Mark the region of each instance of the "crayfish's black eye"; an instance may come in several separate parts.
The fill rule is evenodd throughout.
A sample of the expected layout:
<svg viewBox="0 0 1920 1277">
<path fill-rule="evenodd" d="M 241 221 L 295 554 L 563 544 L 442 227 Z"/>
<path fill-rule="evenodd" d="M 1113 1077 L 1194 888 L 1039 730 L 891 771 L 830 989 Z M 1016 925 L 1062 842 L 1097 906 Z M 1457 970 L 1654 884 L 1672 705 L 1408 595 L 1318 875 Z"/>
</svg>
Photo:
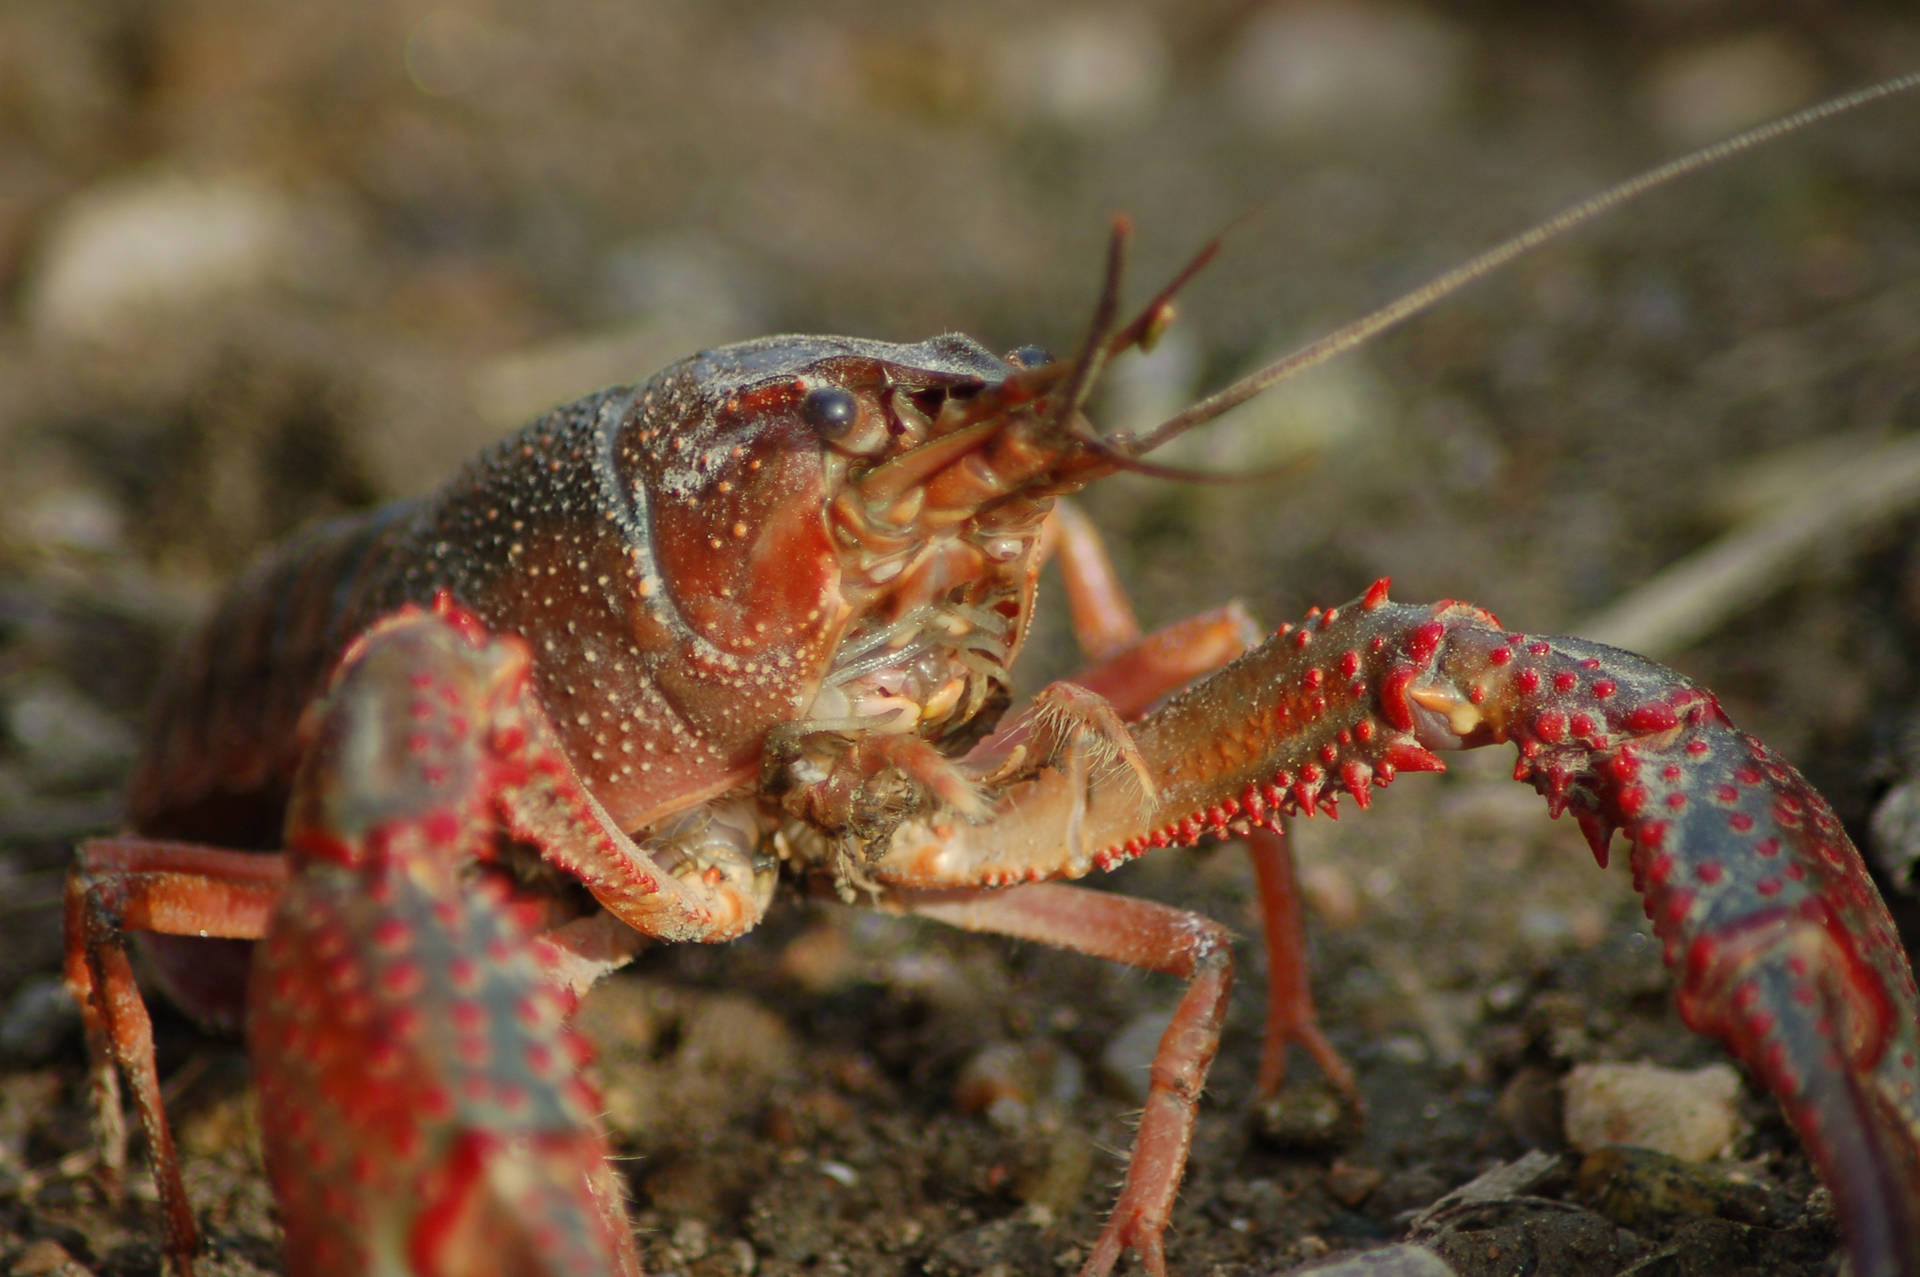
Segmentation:
<svg viewBox="0 0 1920 1277">
<path fill-rule="evenodd" d="M 1053 357 L 1049 351 L 1038 345 L 1029 344 L 1018 347 L 1009 354 L 1007 361 L 1022 369 L 1038 368 L 1053 363 Z"/>
<path fill-rule="evenodd" d="M 803 419 L 825 439 L 838 440 L 847 435 L 858 421 L 860 414 L 858 401 L 852 393 L 838 386 L 824 385 L 809 390 L 800 403 L 800 413 Z"/>
</svg>

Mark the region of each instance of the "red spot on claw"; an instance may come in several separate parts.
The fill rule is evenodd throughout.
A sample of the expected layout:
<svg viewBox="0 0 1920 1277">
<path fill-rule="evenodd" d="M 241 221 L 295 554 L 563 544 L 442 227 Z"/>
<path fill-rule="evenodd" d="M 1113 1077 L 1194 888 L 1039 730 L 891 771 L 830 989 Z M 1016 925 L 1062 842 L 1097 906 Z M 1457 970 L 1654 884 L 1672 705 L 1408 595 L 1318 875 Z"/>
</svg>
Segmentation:
<svg viewBox="0 0 1920 1277">
<path fill-rule="evenodd" d="M 1670 730 L 1678 725 L 1678 716 L 1671 707 L 1661 702 L 1651 702 L 1637 707 L 1626 716 L 1625 725 L 1629 730 L 1639 733 L 1650 733 Z"/>
<path fill-rule="evenodd" d="M 1432 659 L 1445 635 L 1445 627 L 1441 622 L 1431 621 L 1419 627 L 1409 636 L 1407 647 L 1408 655 L 1417 663 L 1424 664 Z"/>
</svg>

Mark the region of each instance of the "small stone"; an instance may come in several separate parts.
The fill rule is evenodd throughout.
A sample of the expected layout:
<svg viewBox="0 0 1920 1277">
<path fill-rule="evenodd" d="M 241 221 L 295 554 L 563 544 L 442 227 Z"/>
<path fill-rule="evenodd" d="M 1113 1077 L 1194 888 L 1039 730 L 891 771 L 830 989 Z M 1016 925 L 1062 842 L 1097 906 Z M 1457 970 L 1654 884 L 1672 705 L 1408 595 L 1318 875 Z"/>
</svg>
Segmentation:
<svg viewBox="0 0 1920 1277">
<path fill-rule="evenodd" d="M 1649 117 L 1675 147 L 1699 146 L 1785 112 L 1813 98 L 1822 84 L 1819 69 L 1809 50 L 1780 32 L 1757 32 L 1714 44 L 1656 63 L 1642 91 Z"/>
<path fill-rule="evenodd" d="M 313 262 L 317 241 L 328 240 L 289 196 L 251 177 L 238 174 L 208 178 L 167 174 L 112 181 L 84 190 L 56 214 L 31 269 L 25 309 L 30 327 L 39 332 L 66 338 L 113 339 L 144 321 L 187 314 L 209 302 L 260 288 L 280 277 L 290 263 Z"/>
<path fill-rule="evenodd" d="M 42 1239 L 28 1244 L 15 1255 L 8 1271 L 10 1277 L 89 1277 L 90 1271 L 76 1260 L 56 1240 Z"/>
<path fill-rule="evenodd" d="M 1502 1089 L 1495 1103 L 1495 1112 L 1513 1132 L 1528 1143 L 1543 1146 L 1555 1146 L 1564 1128 L 1564 1095 L 1559 1079 L 1553 1071 L 1538 1065 L 1526 1065 L 1517 1070 Z"/>
<path fill-rule="evenodd" d="M 1252 1113 L 1253 1130 L 1263 1143 L 1286 1151 L 1311 1154 L 1323 1153 L 1352 1143 L 1361 1133 L 1361 1117 L 1341 1092 L 1321 1078 L 1309 1082 L 1284 1086 L 1279 1092 L 1256 1103 Z"/>
<path fill-rule="evenodd" d="M 1017 1044 L 1004 1042 L 990 1045 L 974 1053 L 961 1068 L 954 1086 L 954 1104 L 964 1113 L 985 1113 L 995 1126 L 1016 1128 L 1022 1124 L 1036 1096 L 1037 1086 L 1027 1056 Z"/>
<path fill-rule="evenodd" d="M 129 726 L 62 682 L 47 680 L 24 687 L 6 709 L 5 728 L 22 750 L 29 775 L 42 784 L 50 786 L 79 784 L 119 776 L 131 762 L 138 745 Z"/>
<path fill-rule="evenodd" d="M 679 1054 L 684 1066 L 737 1073 L 748 1078 L 772 1078 L 788 1071 L 799 1054 L 785 1021 L 747 996 L 715 995 L 695 1001 L 682 1026 Z"/>
<path fill-rule="evenodd" d="M 102 555 L 123 551 L 124 513 L 106 493 L 90 487 L 62 485 L 30 496 L 11 512 L 26 540 L 44 547 L 90 555 Z"/>
<path fill-rule="evenodd" d="M 780 972 L 811 994 L 819 996 L 852 984 L 865 976 L 865 967 L 849 942 L 845 928 L 826 922 L 808 929 L 789 941 L 780 954 L 778 962 Z"/>
<path fill-rule="evenodd" d="M 1016 1196 L 1026 1204 L 1029 1218 L 1045 1228 L 1049 1218 L 1065 1217 L 1084 1200 L 1090 1180 L 1105 1156 L 1102 1151 L 1084 1131 L 1064 1126 L 1049 1138 L 1044 1151 L 1044 1159 L 1036 1166 L 1020 1175 L 1014 1186 Z"/>
<path fill-rule="evenodd" d="M 38 1064 L 51 1059 L 69 1033 L 79 1029 L 79 1010 L 60 976 L 48 972 L 25 977 L 0 1012 L 0 1058 L 13 1063 Z"/>
<path fill-rule="evenodd" d="M 1008 27 L 995 68 L 996 102 L 1017 118 L 1039 120 L 1085 133 L 1115 132 L 1140 123 L 1156 112 L 1171 86 L 1172 58 L 1164 35 L 1144 10 L 1092 6 L 1082 9 L 1040 15 Z"/>
<path fill-rule="evenodd" d="M 1758 1227 L 1776 1228 L 1793 1213 L 1791 1195 L 1756 1180 L 1736 1163 L 1695 1164 L 1645 1149 L 1616 1146 L 1602 1149 L 1586 1157 L 1576 1173 L 1576 1190 L 1583 1201 L 1620 1226 L 1644 1233 L 1663 1229 L 1689 1217 L 1719 1218 Z"/>
<path fill-rule="evenodd" d="M 1473 48 L 1465 32 L 1419 8 L 1389 4 L 1324 2 L 1263 7 L 1246 26 L 1221 73 L 1232 109 L 1249 125 L 1275 136 L 1303 140 L 1431 129 L 1464 106 L 1470 79 Z"/>
<path fill-rule="evenodd" d="M 1300 872 L 1300 887 L 1315 918 L 1335 930 L 1344 930 L 1354 926 L 1361 918 L 1366 906 L 1352 874 L 1343 866 L 1320 863 L 1302 866 Z"/>
<path fill-rule="evenodd" d="M 1173 1007 L 1149 1010 L 1137 1016 L 1108 1042 L 1099 1059 L 1102 1081 L 1136 1104 L 1144 1103 L 1148 1093 L 1150 1069 L 1161 1039 L 1171 1020 Z"/>
<path fill-rule="evenodd" d="M 1049 1043 L 999 1042 L 976 1051 L 962 1067 L 955 1084 L 955 1105 L 963 1112 L 984 1113 L 990 1123 L 1003 1130 L 1018 1131 L 1030 1125 L 1038 1113 L 1056 1112 L 1079 1093 L 1083 1075 L 1076 1059 Z"/>
<path fill-rule="evenodd" d="M 1703 1161 L 1723 1154 L 1741 1129 L 1736 1105 L 1741 1086 L 1739 1075 L 1727 1064 L 1715 1064 L 1691 1071 L 1675 1070 L 1644 1063 L 1610 1064 L 1579 1065 L 1564 1079 L 1565 1131 L 1568 1142 L 1582 1153 L 1621 1144 L 1652 1150 L 1689 1161 Z"/>
<path fill-rule="evenodd" d="M 1328 1169 L 1325 1180 L 1328 1191 L 1337 1200 L 1349 1207 L 1358 1207 L 1383 1181 L 1384 1175 L 1378 1168 L 1337 1160 Z"/>
<path fill-rule="evenodd" d="M 1888 790 L 1870 816 L 1866 850 L 1885 879 L 1901 892 L 1910 896 L 1920 887 L 1920 784 L 1909 779 Z"/>
</svg>

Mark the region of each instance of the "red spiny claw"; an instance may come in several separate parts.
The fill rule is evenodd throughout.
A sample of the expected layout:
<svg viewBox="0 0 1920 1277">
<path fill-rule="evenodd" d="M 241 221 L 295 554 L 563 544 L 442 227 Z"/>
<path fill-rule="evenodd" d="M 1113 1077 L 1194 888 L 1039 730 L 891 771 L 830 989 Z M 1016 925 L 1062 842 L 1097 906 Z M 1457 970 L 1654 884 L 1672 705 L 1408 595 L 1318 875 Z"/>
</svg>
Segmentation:
<svg viewBox="0 0 1920 1277">
<path fill-rule="evenodd" d="M 308 729 L 313 739 L 290 806 L 287 841 L 298 867 L 255 958 L 248 1023 L 268 1170 L 281 1208 L 289 1271 L 319 1274 L 353 1272 L 638 1274 L 639 1268 L 617 1178 L 593 1119 L 597 1097 L 575 1074 L 583 1053 L 563 1021 L 570 997 L 555 978 L 527 921 L 475 861 L 490 850 L 498 792 L 514 782 L 521 731 L 512 720 L 525 680 L 525 648 L 516 640 L 487 641 L 474 625 L 412 611 L 377 627 L 350 657 Z"/>
<path fill-rule="evenodd" d="M 1520 752 L 1515 774 L 1543 793 L 1554 813 L 1573 811 L 1603 866 L 1614 830 L 1628 835 L 1635 883 L 1681 985 L 1677 999 L 1685 1022 L 1740 1056 L 1777 1096 L 1838 1199 L 1858 1274 L 1920 1273 L 1920 1001 L 1907 955 L 1854 847 L 1825 800 L 1765 744 L 1733 728 L 1709 692 L 1644 658 L 1581 640 L 1516 635 L 1490 626 L 1483 612 L 1444 604 L 1407 620 L 1415 644 L 1437 624 L 1445 634 L 1431 658 L 1411 662 L 1407 710 L 1423 743 L 1438 748 L 1509 740 Z"/>
<path fill-rule="evenodd" d="M 1002 802 L 991 845 L 952 835 L 937 846 L 910 830 L 879 868 L 905 879 L 947 872 L 1016 880 L 1015 872 L 1075 875 L 1160 846 L 1334 808 L 1341 793 L 1363 805 L 1401 772 L 1442 768 L 1435 751 L 1510 742 L 1520 751 L 1515 777 L 1532 782 L 1555 814 L 1573 811 L 1602 865 L 1614 830 L 1629 835 L 1635 881 L 1681 985 L 1677 1002 L 1689 1025 L 1727 1045 L 1775 1092 L 1837 1199 L 1857 1272 L 1867 1277 L 1920 1273 L 1920 1003 L 1908 958 L 1858 855 L 1825 801 L 1765 745 L 1733 728 L 1710 693 L 1646 659 L 1584 641 L 1510 634 L 1490 614 L 1463 604 L 1394 605 L 1381 581 L 1351 606 L 1311 614 L 1131 724 L 1133 740 L 1158 792 L 1152 805 L 1114 785 L 1080 786 L 1047 771 Z M 1039 852 L 1059 845 L 1058 828 L 1076 829 L 1071 848 L 1046 862 Z"/>
</svg>

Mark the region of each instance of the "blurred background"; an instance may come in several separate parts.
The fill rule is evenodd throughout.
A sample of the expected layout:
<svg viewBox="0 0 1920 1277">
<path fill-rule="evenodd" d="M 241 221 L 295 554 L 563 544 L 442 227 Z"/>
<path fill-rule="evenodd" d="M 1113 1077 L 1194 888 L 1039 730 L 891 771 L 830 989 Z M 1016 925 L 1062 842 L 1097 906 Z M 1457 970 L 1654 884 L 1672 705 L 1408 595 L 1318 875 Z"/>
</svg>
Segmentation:
<svg viewBox="0 0 1920 1277">
<path fill-rule="evenodd" d="M 142 1271 L 156 1232 L 140 1214 L 101 1211 L 82 1178 L 77 1031 L 56 987 L 58 882 L 74 838 L 113 827 L 147 692 L 168 647 L 251 553 L 304 521 L 428 488 L 469 453 L 542 410 L 710 344 L 785 330 L 909 339 L 960 329 L 996 347 L 1074 348 L 1093 300 L 1110 216 L 1132 214 L 1141 295 L 1223 227 L 1227 245 L 1154 355 L 1117 370 L 1096 415 L 1108 429 L 1150 424 L 1203 389 L 1362 312 L 1586 193 L 1747 123 L 1920 64 L 1920 23 L 1906 4 L 1633 0 L 1555 7 L 1487 2 L 1015 4 L 408 0 L 390 5 L 0 0 L 0 911 L 0 1263 L 32 1263 L 36 1238 L 101 1271 Z M 1860 471 L 1890 473 L 1920 419 L 1920 103 L 1907 99 L 1822 125 L 1609 217 L 1370 347 L 1184 442 L 1174 461 L 1230 474 L 1305 459 L 1298 478 L 1225 488 L 1119 478 L 1087 497 L 1152 624 L 1238 594 L 1270 621 L 1349 598 L 1384 574 L 1403 598 L 1468 597 L 1531 630 L 1564 631 L 1621 603 L 1671 563 L 1790 508 L 1865 508 Z M 655 1268 L 667 1271 L 1030 1271 L 1091 1238 L 1111 1168 L 1084 1150 L 1124 1142 L 1128 1066 L 1102 1062 L 1114 1036 L 1163 1012 L 1172 991 L 1089 963 L 800 908 L 736 951 L 660 954 L 609 1000 L 608 1082 Z M 1246 1134 L 1263 970 L 1254 951 L 1177 1231 L 1180 1271 L 1268 1272 L 1353 1240 L 1375 1240 L 1492 1155 L 1554 1140 L 1549 1081 L 1584 1053 L 1710 1060 L 1676 1025 L 1622 876 L 1596 878 L 1575 830 L 1548 825 L 1528 792 L 1474 783 L 1499 760 L 1301 839 L 1328 1010 L 1341 1045 L 1409 1098 L 1344 1157 L 1366 1189 Z M 1829 529 L 1654 645 L 1826 786 L 1855 828 L 1900 770 L 1920 605 L 1913 519 L 1888 509 Z M 197 1189 L 234 1264 L 272 1263 L 232 1056 L 168 1019 L 166 1059 L 208 1178 Z M 1254 927 L 1238 857 L 1146 863 L 1125 884 Z M 962 1080 L 1013 1059 L 1047 1081 L 1005 1122 L 971 1113 Z M 1031 685 L 1073 665 L 1049 595 Z M 1755 1156 L 1791 1148 L 1756 1102 Z"/>
</svg>

